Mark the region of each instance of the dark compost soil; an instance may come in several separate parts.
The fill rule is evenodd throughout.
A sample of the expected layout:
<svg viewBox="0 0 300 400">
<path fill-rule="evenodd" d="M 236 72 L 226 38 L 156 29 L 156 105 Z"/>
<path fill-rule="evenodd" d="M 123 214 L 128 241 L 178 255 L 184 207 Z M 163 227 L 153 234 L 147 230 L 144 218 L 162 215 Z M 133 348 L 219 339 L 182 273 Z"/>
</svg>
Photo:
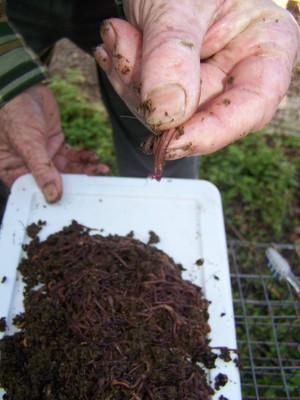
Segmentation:
<svg viewBox="0 0 300 400">
<path fill-rule="evenodd" d="M 217 356 L 209 345 L 208 303 L 199 287 L 181 278 L 182 267 L 174 262 L 169 256 L 152 246 L 136 240 L 131 236 L 102 236 L 98 234 L 91 235 L 89 229 L 73 221 L 71 225 L 40 242 L 37 235 L 43 223 L 34 224 L 26 229 L 32 240 L 29 245 L 23 246 L 28 256 L 21 261 L 19 268 L 26 286 L 24 293 L 24 312 L 15 317 L 14 324 L 20 329 L 13 336 L 4 336 L 0 343 L 1 358 L 0 371 L 0 384 L 7 392 L 4 398 L 12 400 L 72 399 L 81 400 L 105 399 L 112 400 L 209 399 L 213 393 L 227 383 L 227 375 L 221 374 L 209 385 L 206 370 L 214 367 Z M 221 357 L 229 362 L 228 352 L 221 350 Z"/>
</svg>

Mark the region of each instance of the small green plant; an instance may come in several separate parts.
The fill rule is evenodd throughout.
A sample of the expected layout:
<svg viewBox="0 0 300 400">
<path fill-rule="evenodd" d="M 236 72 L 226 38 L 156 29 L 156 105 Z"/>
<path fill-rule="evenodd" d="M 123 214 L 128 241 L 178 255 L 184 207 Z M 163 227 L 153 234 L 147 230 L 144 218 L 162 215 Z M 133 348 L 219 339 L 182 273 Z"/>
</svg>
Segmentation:
<svg viewBox="0 0 300 400">
<path fill-rule="evenodd" d="M 289 137 L 276 134 L 268 135 L 261 131 L 249 135 L 245 138 L 213 154 L 202 157 L 199 173 L 200 178 L 210 180 L 218 187 L 222 195 L 226 224 L 227 222 L 228 234 L 234 232 L 247 240 L 262 241 L 289 240 L 294 228 L 299 226 L 300 219 L 299 210 L 297 206 L 297 193 L 300 189 L 299 182 L 300 171 L 299 158 L 300 142 L 298 138 Z"/>
<path fill-rule="evenodd" d="M 54 76 L 50 85 L 51 88 L 56 97 L 60 111 L 63 131 L 65 135 L 66 142 L 71 145 L 78 148 L 87 148 L 96 151 L 101 161 L 110 166 L 112 174 L 116 174 L 115 160 L 111 127 L 107 115 L 99 103 L 94 102 L 90 102 L 86 94 L 80 89 L 78 85 L 81 79 L 79 73 L 72 71 L 68 71 L 65 79 L 58 76 Z"/>
</svg>

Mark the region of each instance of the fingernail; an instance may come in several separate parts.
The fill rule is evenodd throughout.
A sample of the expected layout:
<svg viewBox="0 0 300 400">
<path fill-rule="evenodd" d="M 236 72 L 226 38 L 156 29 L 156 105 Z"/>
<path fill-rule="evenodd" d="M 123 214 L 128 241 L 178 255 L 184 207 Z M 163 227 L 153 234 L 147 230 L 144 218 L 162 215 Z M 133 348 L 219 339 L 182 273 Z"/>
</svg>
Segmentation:
<svg viewBox="0 0 300 400">
<path fill-rule="evenodd" d="M 58 197 L 58 193 L 56 185 L 53 183 L 51 183 L 44 187 L 43 192 L 47 202 L 49 203 L 53 203 L 59 199 Z"/>
<path fill-rule="evenodd" d="M 117 37 L 116 33 L 110 20 L 105 20 L 102 24 L 100 30 L 101 35 L 102 39 L 107 46 L 110 51 L 111 51 L 115 50 L 116 45 Z"/>
<path fill-rule="evenodd" d="M 94 52 L 94 56 L 96 60 L 102 69 L 106 72 L 108 72 L 111 68 L 111 59 L 109 55 L 104 46 L 105 45 L 100 45 L 102 46 L 97 46 Z"/>
<path fill-rule="evenodd" d="M 149 125 L 159 125 L 175 121 L 181 118 L 185 115 L 186 95 L 185 91 L 180 85 L 176 84 L 169 84 L 157 88 L 151 91 L 148 96 L 146 102 L 150 105 L 148 108 L 143 110 L 146 121 Z"/>
</svg>

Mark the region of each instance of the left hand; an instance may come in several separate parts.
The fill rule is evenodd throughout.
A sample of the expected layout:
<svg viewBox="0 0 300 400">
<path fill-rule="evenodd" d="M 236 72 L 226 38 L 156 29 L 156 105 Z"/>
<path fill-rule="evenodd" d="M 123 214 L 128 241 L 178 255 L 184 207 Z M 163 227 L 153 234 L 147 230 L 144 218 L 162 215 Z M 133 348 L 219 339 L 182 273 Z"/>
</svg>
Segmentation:
<svg viewBox="0 0 300 400">
<path fill-rule="evenodd" d="M 180 134 L 173 135 L 167 149 L 166 159 L 174 159 L 187 156 L 211 153 L 235 141 L 250 132 L 258 130 L 270 121 L 288 89 L 294 67 L 300 52 L 299 28 L 290 13 L 268 0 L 241 1 L 237 0 L 195 0 L 172 2 L 161 0 L 124 0 L 124 9 L 128 22 L 112 18 L 102 26 L 101 33 L 104 44 L 97 48 L 95 56 L 116 90 L 136 116 L 146 124 L 150 130 L 164 131 L 181 126 Z"/>
<path fill-rule="evenodd" d="M 80 173 L 90 175 L 108 174 L 109 167 L 101 163 L 96 153 L 90 150 L 80 150 L 72 148 L 65 143 L 60 121 L 59 111 L 55 99 L 49 87 L 40 83 L 29 88 L 5 104 L 0 110 L 0 178 L 5 185 L 10 188 L 15 180 L 24 174 L 31 172 L 48 202 L 53 203 L 60 199 L 63 191 L 61 173 Z"/>
</svg>

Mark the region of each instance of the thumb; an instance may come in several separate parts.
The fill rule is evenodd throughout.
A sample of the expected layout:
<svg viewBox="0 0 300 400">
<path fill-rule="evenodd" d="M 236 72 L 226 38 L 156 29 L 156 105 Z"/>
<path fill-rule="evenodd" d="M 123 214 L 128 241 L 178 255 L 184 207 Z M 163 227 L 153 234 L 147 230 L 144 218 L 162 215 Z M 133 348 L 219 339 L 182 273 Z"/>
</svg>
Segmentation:
<svg viewBox="0 0 300 400">
<path fill-rule="evenodd" d="M 62 186 L 62 180 L 60 174 L 53 163 L 51 158 L 48 153 L 43 138 L 36 134 L 35 140 L 33 139 L 30 148 L 26 142 L 23 147 L 21 139 L 20 148 L 21 146 L 20 154 L 24 160 L 29 170 L 33 175 L 47 202 L 52 203 L 56 202 L 61 198 L 63 189 Z"/>
<path fill-rule="evenodd" d="M 124 10 L 129 21 L 143 33 L 143 44 L 141 74 L 141 105 L 139 109 L 148 124 L 159 130 L 163 130 L 178 126 L 190 118 L 195 112 L 199 103 L 201 82 L 200 72 L 200 53 L 202 41 L 217 7 L 217 0 L 203 3 L 195 0 L 173 2 L 167 2 L 163 0 L 147 1 L 128 0 L 124 2 Z"/>
<path fill-rule="evenodd" d="M 56 101 L 50 89 L 44 85 L 37 85 L 27 90 L 28 98 L 24 98 L 19 111 L 22 117 L 18 122 L 19 129 L 13 129 L 10 133 L 10 138 L 17 154 L 19 154 L 27 167 L 34 177 L 45 198 L 49 203 L 53 203 L 59 200 L 62 195 L 62 179 L 57 169 L 52 160 L 54 156 L 63 144 L 64 138 L 61 128 L 59 113 Z M 33 122 L 29 119 L 34 114 Z"/>
</svg>

